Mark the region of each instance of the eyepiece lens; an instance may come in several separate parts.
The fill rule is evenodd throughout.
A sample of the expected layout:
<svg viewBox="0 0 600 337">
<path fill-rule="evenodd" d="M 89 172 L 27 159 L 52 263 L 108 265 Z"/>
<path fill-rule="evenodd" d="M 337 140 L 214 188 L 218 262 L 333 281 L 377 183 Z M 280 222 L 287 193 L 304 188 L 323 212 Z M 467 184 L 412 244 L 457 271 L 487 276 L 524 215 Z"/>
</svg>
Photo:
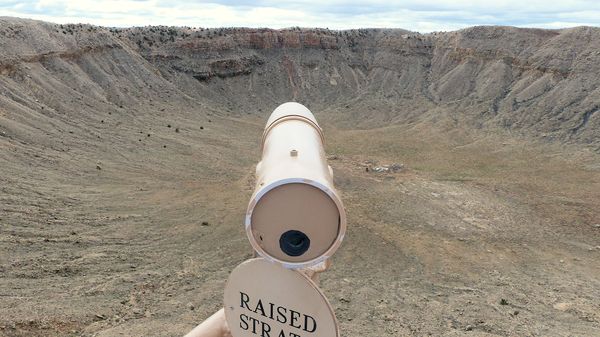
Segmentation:
<svg viewBox="0 0 600 337">
<path fill-rule="evenodd" d="M 279 242 L 281 250 L 286 254 L 293 257 L 302 255 L 309 249 L 310 245 L 310 240 L 307 235 L 300 231 L 294 230 L 289 230 L 281 235 Z"/>
</svg>

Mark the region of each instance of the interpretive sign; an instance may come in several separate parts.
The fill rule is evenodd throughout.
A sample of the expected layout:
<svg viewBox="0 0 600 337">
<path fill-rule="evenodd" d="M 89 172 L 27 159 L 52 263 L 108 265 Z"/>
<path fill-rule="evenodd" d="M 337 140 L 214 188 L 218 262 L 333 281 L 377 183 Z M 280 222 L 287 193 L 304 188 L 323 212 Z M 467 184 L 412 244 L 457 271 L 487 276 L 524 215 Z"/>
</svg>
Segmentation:
<svg viewBox="0 0 600 337">
<path fill-rule="evenodd" d="M 333 311 L 330 304 L 314 282 L 300 271 L 285 269 L 281 265 L 269 262 L 261 258 L 256 258 L 244 262 L 234 269 L 225 288 L 224 302 L 226 321 L 234 337 L 339 337 L 338 325 Z"/>
</svg>

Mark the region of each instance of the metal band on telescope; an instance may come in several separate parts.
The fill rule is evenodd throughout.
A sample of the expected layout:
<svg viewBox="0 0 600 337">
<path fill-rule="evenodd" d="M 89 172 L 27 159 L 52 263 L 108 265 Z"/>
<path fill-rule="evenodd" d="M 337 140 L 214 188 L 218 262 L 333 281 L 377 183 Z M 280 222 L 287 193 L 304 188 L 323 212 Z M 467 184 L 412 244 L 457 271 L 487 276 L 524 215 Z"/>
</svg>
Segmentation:
<svg viewBox="0 0 600 337">
<path fill-rule="evenodd" d="M 287 115 L 280 117 L 269 124 L 265 129 L 263 133 L 261 144 L 261 148 L 264 148 L 265 141 L 268 134 L 277 124 L 290 120 L 297 120 L 305 122 L 312 126 L 319 134 L 320 138 L 321 138 L 321 142 L 324 142 L 324 136 L 322 130 L 319 125 L 310 119 L 304 116 L 298 115 Z"/>
</svg>

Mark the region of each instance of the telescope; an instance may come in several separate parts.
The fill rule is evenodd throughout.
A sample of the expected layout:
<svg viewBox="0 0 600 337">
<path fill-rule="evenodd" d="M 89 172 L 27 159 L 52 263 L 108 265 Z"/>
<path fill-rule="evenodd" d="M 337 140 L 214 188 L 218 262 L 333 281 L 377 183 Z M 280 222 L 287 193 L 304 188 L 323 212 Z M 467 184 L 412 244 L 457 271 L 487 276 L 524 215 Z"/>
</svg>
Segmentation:
<svg viewBox="0 0 600 337">
<path fill-rule="evenodd" d="M 323 262 L 334 253 L 343 240 L 346 229 L 346 216 L 342 202 L 333 185 L 333 172 L 327 162 L 323 146 L 324 140 L 323 133 L 314 116 L 305 106 L 294 102 L 289 102 L 281 105 L 274 110 L 267 122 L 262 138 L 262 157 L 256 168 L 256 185 L 247 210 L 245 220 L 246 232 L 252 246 L 259 255 L 272 262 L 277 262 L 290 269 L 306 268 Z"/>
<path fill-rule="evenodd" d="M 262 138 L 262 157 L 256 168 L 256 185 L 248 206 L 245 218 L 245 229 L 252 247 L 260 257 L 244 261 L 231 272 L 224 291 L 224 307 L 188 333 L 185 337 L 230 337 L 283 336 L 340 337 L 339 326 L 331 305 L 319 287 L 317 274 L 329 268 L 328 259 L 337 249 L 343 240 L 346 229 L 346 216 L 342 202 L 334 187 L 332 169 L 327 163 L 323 145 L 323 133 L 314 116 L 306 107 L 298 103 L 288 102 L 277 107 L 268 119 Z"/>
</svg>

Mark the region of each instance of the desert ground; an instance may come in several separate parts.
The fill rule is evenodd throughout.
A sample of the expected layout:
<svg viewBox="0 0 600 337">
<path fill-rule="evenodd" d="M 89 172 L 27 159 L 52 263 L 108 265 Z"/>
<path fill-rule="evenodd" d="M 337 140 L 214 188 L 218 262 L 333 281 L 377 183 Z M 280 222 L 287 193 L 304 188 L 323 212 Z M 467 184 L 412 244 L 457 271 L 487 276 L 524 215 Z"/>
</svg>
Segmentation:
<svg viewBox="0 0 600 337">
<path fill-rule="evenodd" d="M 62 25 L 12 18 L 0 18 L 0 336 L 182 336 L 222 306 L 223 287 L 231 270 L 253 255 L 242 222 L 253 187 L 263 127 L 270 112 L 285 101 L 299 101 L 312 110 L 324 130 L 328 160 L 348 215 L 348 233 L 339 251 L 333 256 L 331 269 L 321 275 L 321 287 L 336 311 L 342 336 L 600 336 L 600 130 L 599 29 L 586 27 L 563 30 L 535 30 L 506 27 L 476 27 L 456 32 L 421 34 L 400 30 L 272 30 L 153 27 L 119 29 L 82 25 Z"/>
</svg>

